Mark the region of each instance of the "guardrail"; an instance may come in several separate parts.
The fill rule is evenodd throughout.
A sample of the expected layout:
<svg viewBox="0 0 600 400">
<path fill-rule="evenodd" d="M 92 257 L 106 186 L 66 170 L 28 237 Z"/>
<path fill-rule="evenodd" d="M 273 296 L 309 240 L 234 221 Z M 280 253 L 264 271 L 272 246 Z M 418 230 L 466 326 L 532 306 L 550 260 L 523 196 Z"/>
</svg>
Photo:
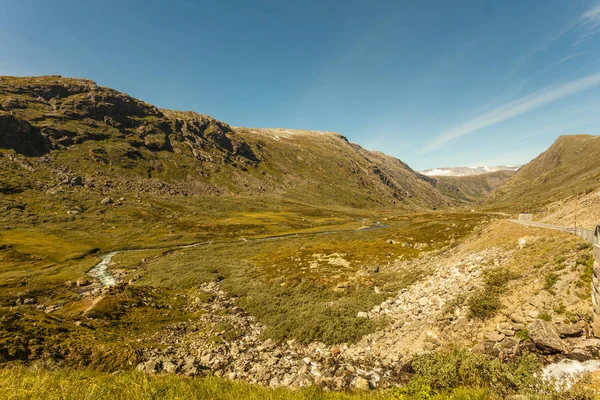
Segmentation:
<svg viewBox="0 0 600 400">
<path fill-rule="evenodd" d="M 584 239 L 593 244 L 599 244 L 600 242 L 599 237 L 594 234 L 594 230 L 582 228 L 577 228 L 550 224 L 538 222 L 519 220 L 511 220 L 509 221 L 523 225 L 543 228 L 557 230 L 559 231 L 577 235 Z"/>
</svg>

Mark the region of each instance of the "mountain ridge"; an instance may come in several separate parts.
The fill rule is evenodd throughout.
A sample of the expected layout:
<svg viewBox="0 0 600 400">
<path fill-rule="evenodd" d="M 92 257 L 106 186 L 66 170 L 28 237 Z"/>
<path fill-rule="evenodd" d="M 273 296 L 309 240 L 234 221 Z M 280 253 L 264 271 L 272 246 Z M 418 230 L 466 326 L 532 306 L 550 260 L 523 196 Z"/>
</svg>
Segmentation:
<svg viewBox="0 0 600 400">
<path fill-rule="evenodd" d="M 408 210 L 447 207 L 453 204 L 452 199 L 436 190 L 431 182 L 396 158 L 365 150 L 339 133 L 278 128 L 268 129 L 235 127 L 206 115 L 193 112 L 162 109 L 113 89 L 102 87 L 90 80 L 66 78 L 58 76 L 26 77 L 5 77 L 0 77 L 0 148 L 12 150 L 34 163 L 47 155 L 50 161 L 40 166 L 60 164 L 60 168 L 70 169 L 72 174 L 87 175 L 92 179 L 115 180 L 114 184 L 143 190 L 148 183 L 168 186 L 172 192 L 187 195 L 225 195 L 277 196 L 294 201 L 355 207 L 376 206 L 392 206 Z M 3 188 L 15 186 L 4 177 L 0 183 Z"/>
</svg>

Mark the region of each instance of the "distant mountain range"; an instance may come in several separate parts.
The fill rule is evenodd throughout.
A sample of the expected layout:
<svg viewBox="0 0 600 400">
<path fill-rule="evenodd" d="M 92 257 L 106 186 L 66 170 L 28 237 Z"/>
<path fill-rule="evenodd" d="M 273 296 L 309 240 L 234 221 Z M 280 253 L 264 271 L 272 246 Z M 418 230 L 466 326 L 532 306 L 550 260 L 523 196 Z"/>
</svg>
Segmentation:
<svg viewBox="0 0 600 400">
<path fill-rule="evenodd" d="M 460 167 L 438 168 L 429 169 L 420 171 L 421 174 L 429 176 L 469 176 L 478 175 L 500 171 L 516 171 L 522 166 L 518 165 L 505 165 L 503 166 L 499 166 L 489 167 L 485 166 L 467 167 Z"/>
</svg>

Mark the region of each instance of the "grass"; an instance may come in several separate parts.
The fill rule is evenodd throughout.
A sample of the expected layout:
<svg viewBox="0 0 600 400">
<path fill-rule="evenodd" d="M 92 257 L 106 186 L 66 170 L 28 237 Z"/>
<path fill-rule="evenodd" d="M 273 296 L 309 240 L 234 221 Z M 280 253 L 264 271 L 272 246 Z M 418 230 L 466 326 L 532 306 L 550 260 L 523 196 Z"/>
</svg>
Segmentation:
<svg viewBox="0 0 600 400">
<path fill-rule="evenodd" d="M 550 382 L 543 382 L 537 373 L 541 366 L 537 357 L 528 353 L 511 362 L 502 362 L 483 355 L 456 348 L 441 352 L 417 355 L 412 362 L 414 373 L 408 383 L 402 387 L 370 392 L 343 393 L 325 392 L 314 386 L 298 390 L 292 390 L 284 388 L 272 389 L 210 376 L 189 378 L 172 375 L 151 376 L 131 371 L 117 374 L 110 374 L 88 369 L 54 369 L 14 367 L 0 369 L 0 395 L 9 400 L 26 399 L 62 400 L 71 399 L 187 399 L 252 400 L 256 399 L 332 400 L 500 400 L 516 394 L 526 395 L 528 399 L 546 399 L 565 400 L 569 399 L 590 400 L 594 398 L 594 387 L 585 380 L 568 391 L 558 393 Z"/>
<path fill-rule="evenodd" d="M 243 400 L 395 400 L 403 399 L 414 400 L 426 398 L 416 395 L 406 396 L 393 391 L 350 393 L 340 393 L 324 392 L 315 386 L 294 392 L 288 389 L 270 389 L 214 377 L 186 378 L 175 376 L 149 376 L 132 372 L 115 375 L 86 370 L 64 370 L 54 371 L 14 368 L 0 370 L 0 394 L 7 400 L 35 399 L 44 400 L 110 400 L 163 399 L 167 400 L 184 399 Z M 461 399 L 494 399 L 485 390 L 473 388 L 457 388 L 445 393 L 427 395 L 427 399 L 438 400 Z"/>
</svg>

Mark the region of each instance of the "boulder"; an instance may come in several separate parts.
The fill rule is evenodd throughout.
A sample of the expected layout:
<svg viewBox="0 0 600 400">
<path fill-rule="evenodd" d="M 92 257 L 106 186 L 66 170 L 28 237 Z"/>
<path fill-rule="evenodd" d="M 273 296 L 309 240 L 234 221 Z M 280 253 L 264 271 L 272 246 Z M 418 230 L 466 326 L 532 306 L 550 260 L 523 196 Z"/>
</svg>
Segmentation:
<svg viewBox="0 0 600 400">
<path fill-rule="evenodd" d="M 368 380 L 364 378 L 360 377 L 358 377 L 354 380 L 353 385 L 353 387 L 358 391 L 367 391 L 371 389 L 370 384 Z"/>
<path fill-rule="evenodd" d="M 529 335 L 538 350 L 544 353 L 549 354 L 561 353 L 565 351 L 566 347 L 557 330 L 548 322 L 540 320 L 535 320 L 530 324 L 528 329 Z"/>
<path fill-rule="evenodd" d="M 558 326 L 557 330 L 561 338 L 566 338 L 579 337 L 583 335 L 583 327 L 580 325 L 564 325 L 559 327 Z"/>
<path fill-rule="evenodd" d="M 86 286 L 90 284 L 90 281 L 86 278 L 82 277 L 82 278 L 77 279 L 76 283 L 75 281 L 76 286 L 81 287 Z"/>
</svg>

